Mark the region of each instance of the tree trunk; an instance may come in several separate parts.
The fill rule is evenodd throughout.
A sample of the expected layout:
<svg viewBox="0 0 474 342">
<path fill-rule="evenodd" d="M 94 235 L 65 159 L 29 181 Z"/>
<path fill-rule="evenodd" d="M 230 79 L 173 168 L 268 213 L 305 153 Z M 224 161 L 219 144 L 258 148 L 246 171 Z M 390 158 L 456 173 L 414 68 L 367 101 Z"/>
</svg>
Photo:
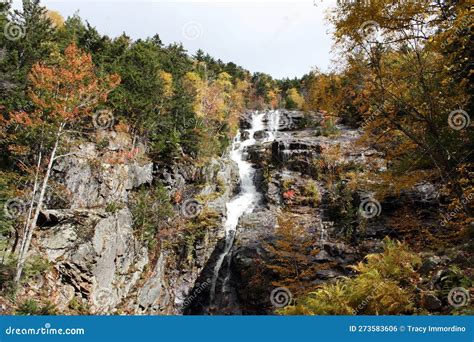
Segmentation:
<svg viewBox="0 0 474 342">
<path fill-rule="evenodd" d="M 17 253 L 21 252 L 24 248 L 25 240 L 26 242 L 25 236 L 31 221 L 31 216 L 33 212 L 34 206 L 34 201 L 36 193 L 38 189 L 38 180 L 42 155 L 41 151 L 40 151 L 38 156 L 38 160 L 35 175 L 33 189 L 31 195 L 31 201 L 28 212 L 27 220 L 24 227 L 23 232 L 21 243 L 18 247 L 17 245 L 14 252 L 18 252 Z"/>
<path fill-rule="evenodd" d="M 46 190 L 51 172 L 57 150 L 60 140 L 62 131 L 64 127 L 64 124 L 61 124 L 57 134 L 55 143 L 50 155 L 50 159 L 48 165 L 43 181 L 41 190 L 33 219 L 29 223 L 25 230 L 24 235 L 22 239 L 21 248 L 19 254 L 15 279 L 15 283 L 18 284 L 20 280 L 24 266 L 26 258 L 31 242 L 32 237 L 43 203 Z"/>
</svg>

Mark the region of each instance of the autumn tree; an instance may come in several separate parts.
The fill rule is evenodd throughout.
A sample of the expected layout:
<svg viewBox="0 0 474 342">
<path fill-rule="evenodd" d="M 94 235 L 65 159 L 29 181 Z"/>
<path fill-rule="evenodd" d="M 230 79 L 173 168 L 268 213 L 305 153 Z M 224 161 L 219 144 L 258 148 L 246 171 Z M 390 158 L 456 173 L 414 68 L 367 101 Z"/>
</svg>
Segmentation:
<svg viewBox="0 0 474 342">
<path fill-rule="evenodd" d="M 468 123 L 468 110 L 472 101 L 467 86 L 470 73 L 467 59 L 459 56 L 466 56 L 472 37 L 472 22 L 469 18 L 470 7 L 458 2 L 448 7 L 444 2 L 416 1 L 396 2 L 386 0 L 375 2 L 340 2 L 334 11 L 331 19 L 336 28 L 335 38 L 345 52 L 352 69 L 363 63 L 366 68 L 357 90 L 359 98 L 365 97 L 361 102 L 361 120 L 366 132 L 365 141 L 376 144 L 386 152 L 387 158 L 392 161 L 390 170 L 396 182 L 398 175 L 428 168 L 436 169 L 437 177 L 460 201 L 465 195 L 467 187 L 462 185 L 462 176 L 459 170 L 468 162 L 472 144 L 472 137 Z M 462 110 L 458 115 L 455 123 L 451 117 L 456 110 Z M 464 210 L 469 214 L 470 208 L 463 203 Z M 449 37 L 448 43 L 443 45 L 443 40 Z M 466 127 L 455 127 L 464 122 Z"/>
<path fill-rule="evenodd" d="M 201 138 L 199 142 L 200 150 L 200 155 L 208 157 L 222 152 L 235 133 L 238 127 L 240 115 L 245 107 L 245 96 L 249 86 L 248 82 L 239 79 L 234 85 L 231 75 L 225 72 L 218 74 L 216 79 L 212 79 L 202 78 L 198 72 L 188 72 L 184 78 L 184 85 L 187 92 L 193 96 L 193 109 L 196 116 L 195 123 L 195 129 Z"/>
<path fill-rule="evenodd" d="M 289 109 L 302 109 L 304 103 L 304 99 L 301 94 L 300 94 L 296 88 L 290 88 L 286 93 L 286 108 Z"/>
<path fill-rule="evenodd" d="M 46 13 L 46 17 L 50 19 L 51 23 L 54 27 L 62 27 L 64 24 L 64 19 L 59 12 L 50 10 L 49 9 Z"/>
<path fill-rule="evenodd" d="M 293 215 L 285 217 L 281 216 L 278 219 L 278 224 L 275 233 L 275 241 L 271 243 L 266 243 L 264 247 L 269 256 L 270 262 L 266 265 L 275 275 L 275 279 L 272 283 L 273 286 L 285 286 L 294 294 L 301 293 L 311 287 L 311 281 L 317 271 L 328 267 L 328 265 L 315 263 L 314 256 L 319 253 L 319 249 L 315 248 L 315 241 L 304 227 L 294 222 L 298 217 Z"/>
<path fill-rule="evenodd" d="M 21 111 L 11 112 L 5 128 L 9 134 L 9 147 L 11 151 L 25 154 L 29 154 L 29 146 L 22 146 L 24 134 L 34 133 L 42 137 L 42 144 L 37 156 L 36 172 L 31 203 L 18 252 L 18 263 L 15 279 L 17 283 L 21 276 L 26 257 L 40 212 L 42 208 L 52 168 L 55 161 L 64 156 L 58 154 L 66 137 L 75 126 L 83 122 L 92 115 L 94 109 L 100 104 L 105 102 L 108 94 L 120 81 L 117 75 L 98 77 L 91 56 L 82 52 L 73 44 L 67 48 L 56 64 L 52 65 L 47 65 L 41 62 L 34 65 L 29 75 L 30 87 L 27 93 L 37 109 L 31 112 Z"/>
</svg>

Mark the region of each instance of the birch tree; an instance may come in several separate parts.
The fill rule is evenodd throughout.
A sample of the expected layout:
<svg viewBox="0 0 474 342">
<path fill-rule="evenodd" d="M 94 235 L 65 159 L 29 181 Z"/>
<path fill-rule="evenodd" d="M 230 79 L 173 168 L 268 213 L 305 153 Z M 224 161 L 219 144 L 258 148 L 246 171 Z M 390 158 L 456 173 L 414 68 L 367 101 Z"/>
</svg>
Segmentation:
<svg viewBox="0 0 474 342">
<path fill-rule="evenodd" d="M 85 122 L 89 122 L 94 109 L 99 105 L 105 102 L 110 91 L 114 89 L 120 81 L 119 76 L 115 75 L 98 76 L 90 55 L 82 52 L 73 44 L 67 47 L 63 55 L 59 56 L 56 63 L 52 65 L 41 63 L 34 64 L 28 77 L 30 84 L 28 94 L 36 109 L 29 112 L 23 111 L 11 113 L 7 124 L 12 135 L 20 131 L 22 136 L 26 132 L 34 132 L 41 131 L 43 150 L 38 153 L 37 158 L 38 171 L 35 177 L 32 194 L 32 199 L 18 251 L 18 260 L 15 279 L 16 284 L 20 280 L 38 218 L 44 204 L 45 196 L 54 163 L 60 158 L 65 156 L 58 153 L 67 135 L 71 133 L 73 128 L 77 132 L 83 127 Z M 19 147 L 13 143 L 10 147 L 14 149 Z M 16 143 L 21 145 L 20 139 Z M 9 140 L 15 142 L 14 138 Z"/>
</svg>

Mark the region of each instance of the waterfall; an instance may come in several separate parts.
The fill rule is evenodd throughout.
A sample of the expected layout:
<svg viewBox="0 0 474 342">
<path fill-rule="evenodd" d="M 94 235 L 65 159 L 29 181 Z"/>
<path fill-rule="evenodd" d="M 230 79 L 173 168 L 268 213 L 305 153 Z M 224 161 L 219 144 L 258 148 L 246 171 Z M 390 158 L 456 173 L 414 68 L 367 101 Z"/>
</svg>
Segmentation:
<svg viewBox="0 0 474 342">
<path fill-rule="evenodd" d="M 244 157 L 246 147 L 254 145 L 256 141 L 254 137 L 254 133 L 264 129 L 263 119 L 266 114 L 255 112 L 252 117 L 251 128 L 247 130 L 249 137 L 246 141 L 241 141 L 241 133 L 239 131 L 232 145 L 230 158 L 237 163 L 240 177 L 240 193 L 226 205 L 227 215 L 226 221 L 224 225 L 225 229 L 225 246 L 223 251 L 219 256 L 216 263 L 210 289 L 210 303 L 213 304 L 216 290 L 216 285 L 220 269 L 225 258 L 228 254 L 234 242 L 235 234 L 239 219 L 243 214 L 252 212 L 259 201 L 261 196 L 258 192 L 253 181 L 255 171 L 250 162 L 246 161 Z"/>
<path fill-rule="evenodd" d="M 268 126 L 268 133 L 269 135 L 267 141 L 272 141 L 276 138 L 276 134 L 279 128 L 280 122 L 280 111 L 278 110 L 270 110 L 268 114 L 268 120 L 267 118 Z"/>
</svg>

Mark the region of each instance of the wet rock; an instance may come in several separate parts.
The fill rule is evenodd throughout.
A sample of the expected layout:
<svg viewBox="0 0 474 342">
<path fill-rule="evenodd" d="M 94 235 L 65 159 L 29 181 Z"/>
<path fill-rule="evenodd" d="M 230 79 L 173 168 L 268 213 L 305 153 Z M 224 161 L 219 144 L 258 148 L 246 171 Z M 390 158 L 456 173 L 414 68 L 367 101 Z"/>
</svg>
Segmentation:
<svg viewBox="0 0 474 342">
<path fill-rule="evenodd" d="M 411 188 L 406 190 L 401 191 L 400 196 L 396 198 L 392 198 L 393 205 L 396 206 L 402 205 L 408 203 L 415 205 L 419 208 L 426 208 L 432 210 L 436 210 L 439 204 L 439 191 L 434 184 L 427 182 L 423 182 L 417 184 Z"/>
<path fill-rule="evenodd" d="M 298 128 L 303 120 L 304 116 L 304 113 L 300 111 L 296 111 L 280 110 L 279 131 L 286 132 L 284 131 L 289 131 Z"/>
<path fill-rule="evenodd" d="M 268 202 L 274 205 L 281 205 L 283 202 L 283 200 L 281 192 L 281 188 L 279 184 L 279 182 L 272 182 L 268 183 L 268 186 L 266 194 L 266 198 Z"/>
<path fill-rule="evenodd" d="M 320 143 L 310 138 L 301 138 L 289 137 L 280 137 L 275 140 L 272 145 L 272 160 L 278 164 L 284 164 L 288 167 L 298 170 L 294 163 L 301 163 L 305 165 L 308 165 L 312 158 L 321 153 L 322 149 Z"/>
<path fill-rule="evenodd" d="M 428 287 L 432 290 L 440 290 L 442 286 L 442 283 L 443 279 L 451 272 L 447 269 L 439 269 L 432 275 L 428 283 Z"/>
<path fill-rule="evenodd" d="M 258 140 L 262 140 L 267 138 L 268 137 L 268 133 L 264 130 L 260 130 L 262 131 L 256 131 L 253 136 L 254 139 Z"/>
<path fill-rule="evenodd" d="M 434 311 L 439 310 L 442 308 L 442 303 L 440 299 L 433 293 L 429 292 L 430 293 L 426 293 L 426 292 L 422 294 L 421 299 L 421 303 L 422 307 L 430 311 Z"/>
<path fill-rule="evenodd" d="M 253 112 L 245 112 L 240 118 L 240 128 L 244 130 L 249 129 L 251 128 L 252 122 L 252 118 Z"/>
</svg>

